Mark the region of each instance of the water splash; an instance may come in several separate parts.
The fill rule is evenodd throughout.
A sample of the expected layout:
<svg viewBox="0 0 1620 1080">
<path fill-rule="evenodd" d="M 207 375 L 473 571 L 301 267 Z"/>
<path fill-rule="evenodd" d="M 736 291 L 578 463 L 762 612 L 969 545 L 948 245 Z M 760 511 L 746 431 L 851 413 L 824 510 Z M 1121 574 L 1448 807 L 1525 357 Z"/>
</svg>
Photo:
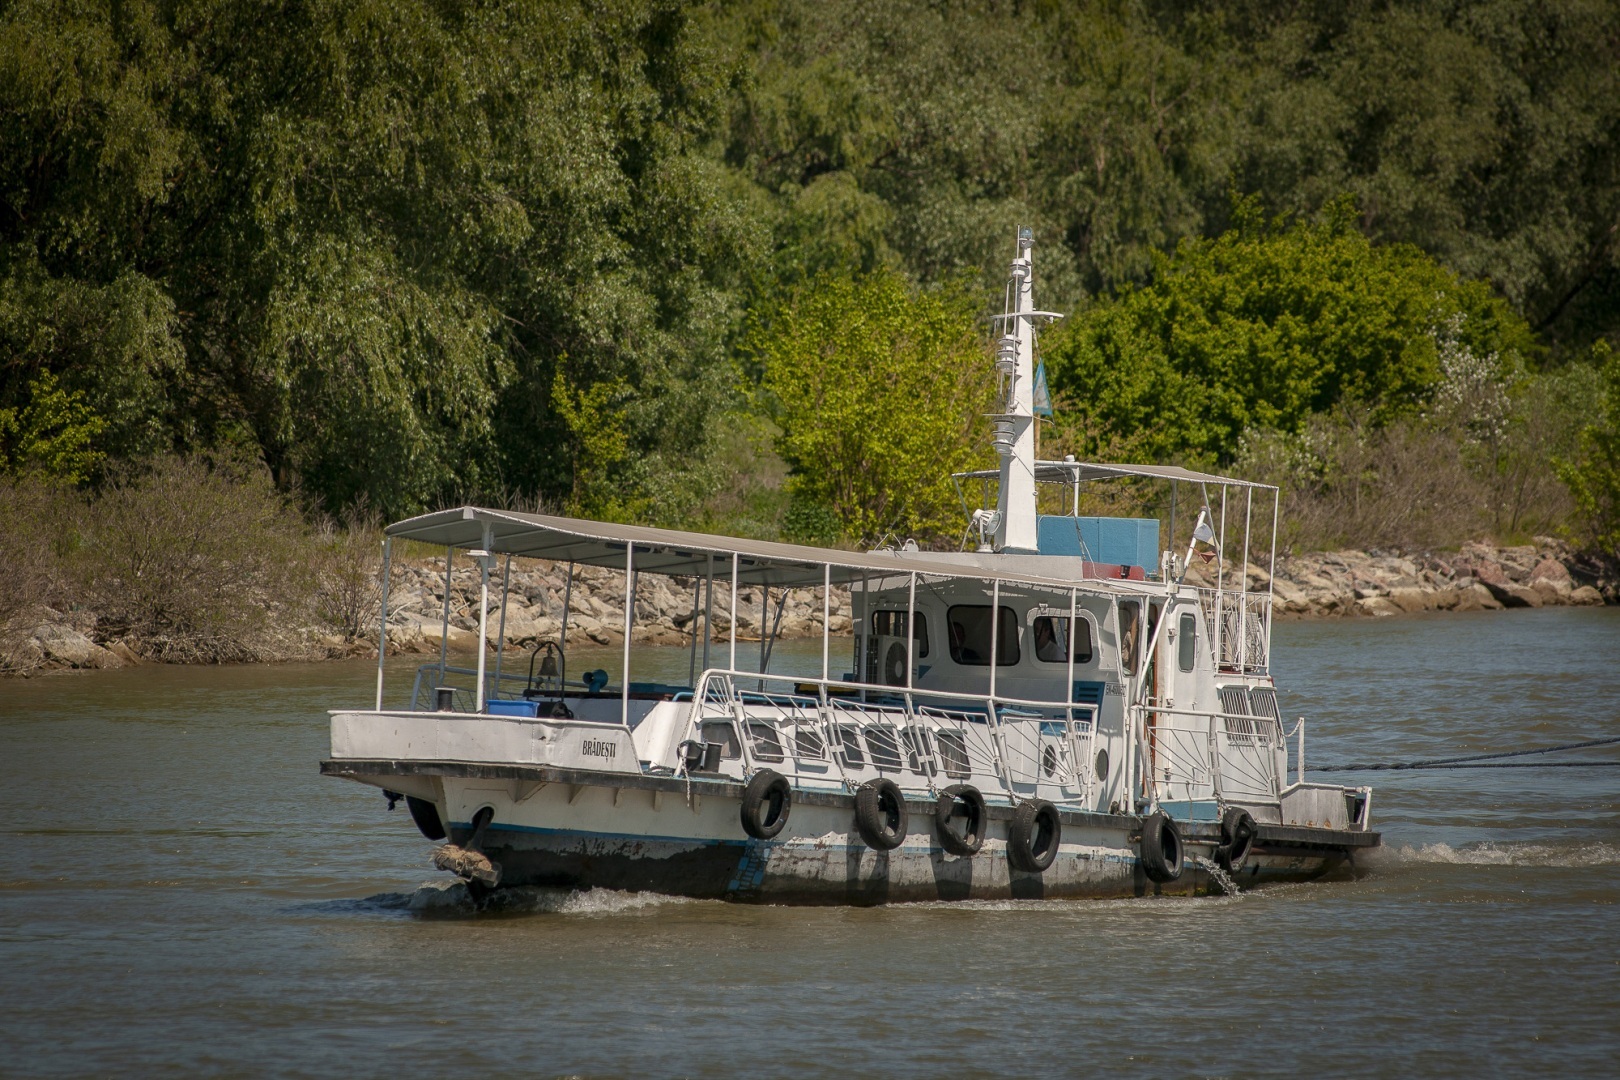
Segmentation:
<svg viewBox="0 0 1620 1080">
<path fill-rule="evenodd" d="M 555 914 L 575 916 L 612 916 L 660 909 L 671 905 L 701 902 L 685 898 L 653 893 L 634 893 L 598 888 L 578 891 L 555 888 L 517 887 L 499 889 L 482 898 L 476 898 L 464 883 L 457 881 L 431 881 L 423 884 L 407 897 L 406 908 L 417 915 L 458 917 L 479 914 Z M 374 899 L 381 900 L 399 894 L 384 894 Z"/>
<path fill-rule="evenodd" d="M 1381 848 L 1369 854 L 1364 865 L 1372 869 L 1423 864 L 1565 868 L 1595 867 L 1620 864 L 1620 845 L 1594 841 L 1574 842 L 1502 842 L 1487 841 L 1454 846 L 1443 843 Z"/>
<path fill-rule="evenodd" d="M 1235 897 L 1241 895 L 1242 890 L 1234 879 L 1218 864 L 1212 860 L 1194 856 L 1191 861 L 1205 870 L 1211 879 L 1222 891 L 1226 896 Z"/>
</svg>

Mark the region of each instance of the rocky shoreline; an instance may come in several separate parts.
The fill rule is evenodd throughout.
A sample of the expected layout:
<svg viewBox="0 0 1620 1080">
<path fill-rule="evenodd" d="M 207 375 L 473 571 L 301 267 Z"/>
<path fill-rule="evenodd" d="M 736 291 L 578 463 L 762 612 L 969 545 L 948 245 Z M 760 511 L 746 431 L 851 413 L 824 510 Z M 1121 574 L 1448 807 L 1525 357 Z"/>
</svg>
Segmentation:
<svg viewBox="0 0 1620 1080">
<path fill-rule="evenodd" d="M 1540 537 L 1533 544 L 1505 547 L 1470 542 L 1454 553 L 1330 552 L 1279 558 L 1273 583 L 1259 566 L 1248 570 L 1248 589 L 1255 593 L 1274 585 L 1273 611 L 1281 618 L 1391 616 L 1431 611 L 1465 611 L 1620 603 L 1620 573 L 1614 565 L 1575 552 L 1558 539 Z M 24 675 L 65 668 L 109 669 L 147 662 L 140 643 L 100 634 L 93 612 L 60 613 L 45 608 L 31 626 L 0 650 L 0 671 Z M 389 588 L 388 646 L 391 654 L 438 652 L 445 600 L 443 571 L 427 563 L 396 565 Z M 565 566 L 520 559 L 513 563 L 504 636 L 514 648 L 558 636 L 568 583 Z M 650 575 L 638 580 L 633 643 L 677 646 L 691 641 L 693 619 L 704 607 L 700 584 Z M 581 566 L 575 573 L 569 623 L 570 642 L 623 645 L 623 574 Z M 313 627 L 286 627 L 273 635 L 274 645 L 258 653 L 264 662 L 326 659 L 375 654 L 375 623 L 352 639 Z M 471 651 L 477 644 L 479 578 L 476 569 L 462 566 L 453 573 L 449 593 L 450 648 Z M 819 590 L 791 590 L 781 608 L 779 634 L 784 639 L 820 636 L 823 614 Z M 775 625 L 781 592 L 744 588 L 738 594 L 736 640 L 758 642 L 764 627 Z M 731 639 L 729 583 L 715 581 L 711 640 L 721 644 Z M 852 629 L 849 591 L 835 587 L 829 604 L 831 633 L 846 634 Z M 501 635 L 498 579 L 492 579 L 488 634 L 492 646 Z M 1188 577 L 1195 585 L 1213 575 L 1197 566 Z"/>
<path fill-rule="evenodd" d="M 622 572 L 589 567 L 575 568 L 572 597 L 568 597 L 567 567 L 536 561 L 513 562 L 504 630 L 505 638 L 512 645 L 558 637 L 566 598 L 569 609 L 569 639 L 605 646 L 622 645 L 625 583 Z M 435 651 L 440 647 L 445 597 L 443 568 L 420 565 L 399 568 L 390 584 L 388 634 L 389 650 L 405 652 Z M 700 582 L 650 575 L 638 577 L 632 643 L 666 645 L 690 643 L 694 615 L 702 616 L 705 605 Z M 477 646 L 479 574 L 468 567 L 452 573 L 449 611 L 450 647 L 470 650 Z M 790 590 L 783 605 L 778 632 L 783 639 L 821 635 L 823 612 L 819 590 Z M 737 640 L 758 642 L 764 624 L 775 625 L 782 591 L 772 590 L 768 599 L 759 588 L 743 587 L 737 597 Z M 711 641 L 730 642 L 731 585 L 717 577 L 713 592 Z M 849 590 L 834 587 L 829 605 L 831 633 L 844 634 L 852 630 Z M 500 638 L 499 577 L 492 576 L 487 630 L 492 644 Z"/>
<path fill-rule="evenodd" d="M 1308 554 L 1277 561 L 1272 608 L 1277 615 L 1294 617 L 1363 615 L 1376 617 L 1432 611 L 1462 611 L 1566 605 L 1589 606 L 1620 603 L 1620 579 L 1613 566 L 1579 554 L 1557 539 L 1539 536 L 1533 544 L 1508 547 L 1469 542 L 1454 554 L 1408 554 L 1350 551 Z M 1250 569 L 1250 589 L 1265 590 L 1265 571 Z"/>
</svg>

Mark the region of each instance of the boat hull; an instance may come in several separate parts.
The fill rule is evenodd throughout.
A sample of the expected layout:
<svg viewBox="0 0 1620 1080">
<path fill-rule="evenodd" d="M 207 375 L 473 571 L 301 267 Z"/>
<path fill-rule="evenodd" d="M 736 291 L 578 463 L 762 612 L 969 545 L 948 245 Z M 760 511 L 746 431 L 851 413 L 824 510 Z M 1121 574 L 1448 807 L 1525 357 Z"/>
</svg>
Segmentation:
<svg viewBox="0 0 1620 1080">
<path fill-rule="evenodd" d="M 907 839 L 894 851 L 873 850 L 855 832 L 853 798 L 837 791 L 796 791 L 785 830 L 770 840 L 753 839 L 741 828 L 741 785 L 670 778 L 607 776 L 570 771 L 391 763 L 326 763 L 326 771 L 433 801 L 455 845 L 473 844 L 500 869 L 500 885 L 612 889 L 754 903 L 856 905 L 933 901 L 1128 897 L 1217 893 L 1223 889 L 1196 859 L 1212 857 L 1217 834 L 1206 822 L 1181 826 L 1189 857 L 1177 881 L 1151 882 L 1139 857 L 1140 818 L 1063 811 L 1062 839 L 1056 857 L 1044 873 L 1017 869 L 1006 854 L 1012 808 L 992 805 L 982 848 L 972 856 L 949 855 L 937 840 L 932 803 L 909 801 Z M 1353 868 L 1352 846 L 1273 844 L 1257 850 L 1237 876 L 1245 887 L 1268 881 L 1312 879 Z M 472 821 L 487 806 L 491 821 L 475 840 Z"/>
</svg>

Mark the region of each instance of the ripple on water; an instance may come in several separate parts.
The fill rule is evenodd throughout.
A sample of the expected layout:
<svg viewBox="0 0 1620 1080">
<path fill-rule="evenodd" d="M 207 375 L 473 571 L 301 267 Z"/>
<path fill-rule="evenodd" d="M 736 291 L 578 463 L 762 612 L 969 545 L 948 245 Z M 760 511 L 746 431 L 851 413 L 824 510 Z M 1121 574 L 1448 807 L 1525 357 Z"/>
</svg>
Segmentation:
<svg viewBox="0 0 1620 1080">
<path fill-rule="evenodd" d="M 1539 841 L 1486 841 L 1455 846 L 1444 843 L 1380 847 L 1359 862 L 1363 868 L 1374 871 L 1422 864 L 1522 867 L 1576 868 L 1604 866 L 1620 864 L 1620 845 L 1594 841 L 1551 843 Z"/>
</svg>

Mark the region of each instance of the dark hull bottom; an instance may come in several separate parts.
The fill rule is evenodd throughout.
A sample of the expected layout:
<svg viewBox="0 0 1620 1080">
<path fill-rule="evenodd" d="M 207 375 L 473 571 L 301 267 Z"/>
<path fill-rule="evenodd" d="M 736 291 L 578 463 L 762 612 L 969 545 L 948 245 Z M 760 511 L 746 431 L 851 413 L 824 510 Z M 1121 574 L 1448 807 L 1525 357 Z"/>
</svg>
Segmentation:
<svg viewBox="0 0 1620 1080">
<path fill-rule="evenodd" d="M 1063 851 L 1044 874 L 1012 869 L 1003 850 L 984 850 L 970 858 L 949 856 L 937 847 L 906 846 L 892 852 L 876 852 L 857 842 L 790 846 L 771 841 L 714 841 L 698 844 L 655 841 L 616 842 L 562 835 L 543 837 L 492 829 L 484 838 L 483 850 L 501 869 L 501 887 L 597 888 L 753 903 L 867 906 L 890 903 L 970 900 L 1124 898 L 1157 895 L 1219 895 L 1225 891 L 1205 869 L 1189 861 L 1177 881 L 1161 884 L 1150 881 L 1138 860 L 1130 855 Z M 1259 851 L 1236 876 L 1239 887 L 1349 875 L 1354 863 L 1346 852 Z"/>
</svg>

